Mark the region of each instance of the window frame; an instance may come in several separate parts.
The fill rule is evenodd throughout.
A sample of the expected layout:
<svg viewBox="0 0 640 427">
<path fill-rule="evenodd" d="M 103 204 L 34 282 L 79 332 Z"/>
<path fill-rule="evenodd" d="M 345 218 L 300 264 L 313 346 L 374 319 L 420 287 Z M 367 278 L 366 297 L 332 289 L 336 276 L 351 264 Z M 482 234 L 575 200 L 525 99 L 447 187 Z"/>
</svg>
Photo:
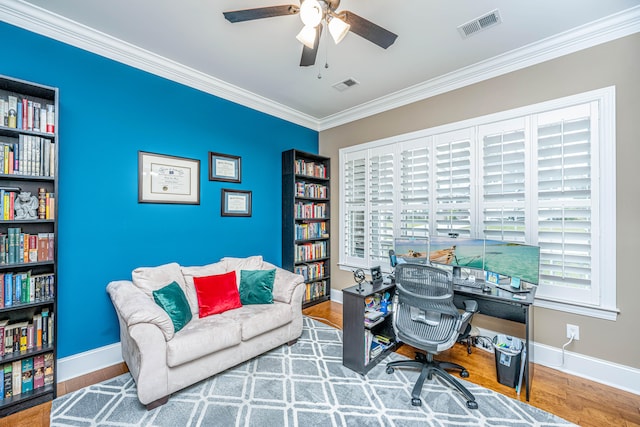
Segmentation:
<svg viewBox="0 0 640 427">
<path fill-rule="evenodd" d="M 370 268 L 372 264 L 369 257 L 368 224 L 365 224 L 365 251 L 363 259 L 347 259 L 344 254 L 345 240 L 343 211 L 345 213 L 343 172 L 346 158 L 364 153 L 368 196 L 369 156 L 372 149 L 378 152 L 391 152 L 399 163 L 403 147 L 414 146 L 422 142 L 428 144 L 442 134 L 472 131 L 472 180 L 482 180 L 482 176 L 474 169 L 482 167 L 482 159 L 478 159 L 482 142 L 479 138 L 479 129 L 497 122 L 524 119 L 533 136 L 530 116 L 577 105 L 589 103 L 596 105 L 595 129 L 596 135 L 592 135 L 591 164 L 593 186 L 591 200 L 592 222 L 596 224 L 591 234 L 592 244 L 591 248 L 595 250 L 590 286 L 587 296 L 580 302 L 562 296 L 562 292 L 555 292 L 549 287 L 540 286 L 536 294 L 536 306 L 615 321 L 619 312 L 616 306 L 616 266 L 605 266 L 606 259 L 615 259 L 616 247 L 616 224 L 615 99 L 615 85 L 604 88 L 474 118 L 340 149 L 340 248 L 339 265 L 341 269 Z M 481 237 L 482 182 L 471 181 L 471 237 Z M 537 196 L 527 198 L 525 206 L 526 217 L 537 218 Z M 395 237 L 400 236 L 400 203 L 396 203 L 393 220 Z M 435 217 L 436 195 L 431 193 L 429 197 L 429 218 Z M 430 151 L 429 177 L 434 180 L 434 153 Z M 528 155 L 537 160 L 537 153 L 533 153 L 531 141 L 527 141 L 525 150 L 530 150 Z M 371 206 L 367 197 L 365 204 L 365 217 L 368 222 Z M 525 180 L 537 179 L 528 169 L 525 173 Z M 527 220 L 527 239 L 531 238 L 530 220 Z M 395 182 L 399 182 L 400 166 L 395 173 Z M 436 224 L 432 218 L 429 227 Z M 537 244 L 537 235 L 531 244 Z M 400 192 L 400 188 L 394 188 L 395 192 Z"/>
</svg>

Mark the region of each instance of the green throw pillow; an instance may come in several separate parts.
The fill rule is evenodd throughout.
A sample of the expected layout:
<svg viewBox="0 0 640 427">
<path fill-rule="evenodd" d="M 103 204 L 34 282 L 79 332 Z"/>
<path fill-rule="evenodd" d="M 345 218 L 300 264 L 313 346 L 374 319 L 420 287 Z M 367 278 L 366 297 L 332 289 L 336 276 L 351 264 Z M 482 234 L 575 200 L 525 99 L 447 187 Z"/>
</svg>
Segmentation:
<svg viewBox="0 0 640 427">
<path fill-rule="evenodd" d="M 239 288 L 239 292 L 242 305 L 257 304 L 273 304 L 273 288 L 276 270 L 272 269 L 273 270 L 241 270 L 241 278 Z"/>
<path fill-rule="evenodd" d="M 170 284 L 158 290 L 152 292 L 155 301 L 169 316 L 174 326 L 175 333 L 183 328 L 192 318 L 191 311 L 188 302 L 184 293 L 178 284 L 175 281 Z"/>
</svg>

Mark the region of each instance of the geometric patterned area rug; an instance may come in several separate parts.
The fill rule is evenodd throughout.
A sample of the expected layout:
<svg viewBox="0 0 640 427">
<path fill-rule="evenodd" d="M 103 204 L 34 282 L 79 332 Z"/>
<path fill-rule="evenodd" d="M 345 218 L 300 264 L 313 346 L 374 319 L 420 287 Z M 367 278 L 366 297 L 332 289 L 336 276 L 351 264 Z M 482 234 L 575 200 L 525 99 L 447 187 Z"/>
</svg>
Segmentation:
<svg viewBox="0 0 640 427">
<path fill-rule="evenodd" d="M 135 382 L 128 373 L 60 397 L 53 401 L 51 412 L 51 426 L 97 426 L 106 427 L 149 426 L 168 427 L 185 426 L 286 427 L 329 426 L 394 426 L 398 427 L 421 426 L 567 426 L 573 424 L 532 406 L 468 382 L 462 381 L 476 397 L 479 409 L 469 410 L 463 396 L 436 378 L 425 382 L 422 394 L 423 406 L 411 406 L 411 390 L 419 371 L 407 368 L 397 369 L 390 375 L 385 373 L 385 363 L 381 362 L 364 377 L 342 366 L 342 331 L 305 317 L 303 335 L 294 346 L 284 345 L 172 395 L 167 404 L 148 412 L 137 399 Z M 384 362 L 404 358 L 392 352 Z"/>
</svg>

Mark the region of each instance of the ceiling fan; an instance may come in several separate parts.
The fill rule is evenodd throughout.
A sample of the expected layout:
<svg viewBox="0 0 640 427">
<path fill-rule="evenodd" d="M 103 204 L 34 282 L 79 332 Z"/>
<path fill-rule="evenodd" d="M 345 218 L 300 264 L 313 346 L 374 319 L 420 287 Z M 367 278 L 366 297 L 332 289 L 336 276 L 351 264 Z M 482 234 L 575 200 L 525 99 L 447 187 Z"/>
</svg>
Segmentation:
<svg viewBox="0 0 640 427">
<path fill-rule="evenodd" d="M 303 48 L 300 66 L 310 66 L 315 64 L 320 37 L 324 24 L 328 27 L 330 34 L 337 45 L 346 35 L 350 31 L 383 48 L 387 49 L 396 40 L 397 35 L 349 11 L 336 11 L 340 4 L 340 0 L 302 0 L 301 5 L 282 5 L 223 12 L 225 18 L 232 23 L 279 16 L 299 14 L 304 26 L 296 38 L 303 44 Z"/>
</svg>

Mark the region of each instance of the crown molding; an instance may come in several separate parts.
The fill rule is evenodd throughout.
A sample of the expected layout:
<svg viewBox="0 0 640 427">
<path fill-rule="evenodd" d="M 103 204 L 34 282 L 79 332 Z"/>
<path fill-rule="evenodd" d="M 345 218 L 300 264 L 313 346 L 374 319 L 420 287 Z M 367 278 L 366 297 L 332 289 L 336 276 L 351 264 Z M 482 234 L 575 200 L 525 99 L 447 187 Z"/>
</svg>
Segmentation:
<svg viewBox="0 0 640 427">
<path fill-rule="evenodd" d="M 87 51 L 168 79 L 247 107 L 314 130 L 320 129 L 318 119 L 201 72 L 76 22 L 20 0 L 0 0 L 0 15 L 2 21 Z"/>
<path fill-rule="evenodd" d="M 0 15 L 3 21 L 30 31 L 168 79 L 281 119 L 318 131 L 325 130 L 422 100 L 546 61 L 636 33 L 640 31 L 640 6 L 635 7 L 574 29 L 427 81 L 377 99 L 323 118 L 316 118 L 148 51 L 20 0 L 0 0 Z"/>
<path fill-rule="evenodd" d="M 438 77 L 380 98 L 323 118 L 320 124 L 320 131 L 328 129 L 376 114 L 400 107 L 457 89 L 531 66 L 629 35 L 640 32 L 640 5 L 627 10 L 540 41 Z"/>
</svg>

